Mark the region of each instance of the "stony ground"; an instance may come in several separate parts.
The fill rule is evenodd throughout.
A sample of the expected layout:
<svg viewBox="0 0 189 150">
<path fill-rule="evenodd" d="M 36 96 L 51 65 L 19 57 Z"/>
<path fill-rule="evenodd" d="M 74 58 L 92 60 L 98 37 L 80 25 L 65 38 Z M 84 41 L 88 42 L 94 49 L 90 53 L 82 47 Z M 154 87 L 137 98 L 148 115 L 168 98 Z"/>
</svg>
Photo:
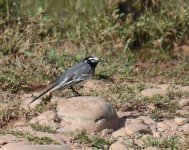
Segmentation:
<svg viewBox="0 0 189 150">
<path fill-rule="evenodd" d="M 123 103 L 109 103 L 108 100 L 98 97 L 87 96 L 64 98 L 53 96 L 49 102 L 41 104 L 39 100 L 28 107 L 27 104 L 32 98 L 32 94 L 28 94 L 20 95 L 21 102 L 19 111 L 23 111 L 23 118 L 15 119 L 10 123 L 1 129 L 0 142 L 2 149 L 10 150 L 16 147 L 23 147 L 33 149 L 49 148 L 52 149 L 59 149 L 60 145 L 65 149 L 108 149 L 112 150 L 137 149 L 144 149 L 149 150 L 154 149 L 182 149 L 184 150 L 189 148 L 189 95 L 189 86 L 185 86 L 170 84 L 152 84 L 145 86 L 135 97 L 135 98 Z M 86 83 L 84 87 L 85 90 L 93 90 L 93 88 L 100 90 L 104 89 L 104 93 L 109 89 L 104 87 L 100 82 L 94 80 Z M 4 108 L 9 107 L 9 111 L 13 104 L 9 105 L 4 102 Z M 105 86 L 109 87 L 108 82 Z M 19 143 L 13 145 L 10 143 Z M 15 110 L 10 110 L 14 113 Z M 98 87 L 97 89 L 94 85 Z"/>
</svg>

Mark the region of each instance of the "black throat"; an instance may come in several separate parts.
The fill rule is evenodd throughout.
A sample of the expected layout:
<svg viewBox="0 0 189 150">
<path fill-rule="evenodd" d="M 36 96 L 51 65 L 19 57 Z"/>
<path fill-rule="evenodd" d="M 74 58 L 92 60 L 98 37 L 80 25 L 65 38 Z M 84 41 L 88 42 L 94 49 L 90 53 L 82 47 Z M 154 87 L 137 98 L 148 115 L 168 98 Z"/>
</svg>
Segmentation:
<svg viewBox="0 0 189 150">
<path fill-rule="evenodd" d="M 95 70 L 96 67 L 98 63 L 96 62 L 97 63 L 92 63 L 88 60 L 87 62 L 90 66 L 91 67 Z"/>
</svg>

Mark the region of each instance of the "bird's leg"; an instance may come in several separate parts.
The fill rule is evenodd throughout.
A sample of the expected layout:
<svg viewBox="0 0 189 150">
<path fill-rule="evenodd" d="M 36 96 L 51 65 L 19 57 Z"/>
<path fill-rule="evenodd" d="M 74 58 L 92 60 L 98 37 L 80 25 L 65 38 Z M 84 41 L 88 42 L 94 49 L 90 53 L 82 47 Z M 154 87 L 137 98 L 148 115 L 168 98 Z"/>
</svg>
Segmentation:
<svg viewBox="0 0 189 150">
<path fill-rule="evenodd" d="M 77 96 L 81 96 L 81 94 L 72 87 L 69 88 L 73 91 L 73 94 L 74 92 Z"/>
</svg>

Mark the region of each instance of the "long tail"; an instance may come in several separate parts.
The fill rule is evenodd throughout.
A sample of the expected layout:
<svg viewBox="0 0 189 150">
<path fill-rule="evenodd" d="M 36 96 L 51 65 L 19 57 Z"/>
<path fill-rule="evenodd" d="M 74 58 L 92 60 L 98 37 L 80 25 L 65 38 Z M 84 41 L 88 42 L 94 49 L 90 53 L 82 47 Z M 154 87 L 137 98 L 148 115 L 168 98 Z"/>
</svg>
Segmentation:
<svg viewBox="0 0 189 150">
<path fill-rule="evenodd" d="M 35 101 L 39 98 L 43 96 L 49 92 L 51 92 L 55 90 L 57 86 L 57 84 L 54 84 L 52 85 L 42 93 L 31 101 L 28 105 L 29 105 Z"/>
</svg>

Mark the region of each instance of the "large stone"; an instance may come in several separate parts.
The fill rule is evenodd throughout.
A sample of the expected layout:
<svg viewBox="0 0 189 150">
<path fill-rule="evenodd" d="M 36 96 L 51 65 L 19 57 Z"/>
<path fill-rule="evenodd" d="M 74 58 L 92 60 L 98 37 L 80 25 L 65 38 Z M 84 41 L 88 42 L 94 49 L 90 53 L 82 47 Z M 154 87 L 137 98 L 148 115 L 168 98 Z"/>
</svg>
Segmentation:
<svg viewBox="0 0 189 150">
<path fill-rule="evenodd" d="M 179 127 L 178 126 L 174 121 L 175 120 L 165 120 L 163 121 L 169 128 L 169 130 L 176 131 L 177 131 Z"/>
<path fill-rule="evenodd" d="M 26 127 L 17 127 L 11 130 L 18 132 L 16 131 L 20 131 L 24 133 L 30 133 L 28 134 L 43 138 L 46 137 L 51 138 L 49 139 L 55 140 L 53 141 L 60 144 L 64 144 L 65 143 L 63 138 L 61 137 L 59 133 L 53 133 L 45 132 L 37 131 L 32 128 L 30 126 Z"/>
<path fill-rule="evenodd" d="M 175 124 L 179 125 L 180 126 L 188 123 L 189 121 L 189 119 L 185 118 L 181 117 L 183 118 L 179 117 L 176 117 L 174 120 Z"/>
<path fill-rule="evenodd" d="M 49 150 L 71 150 L 68 146 L 64 144 L 62 145 L 32 145 L 17 143 L 11 143 L 9 144 L 8 144 L 2 147 L 1 150 L 44 150 L 42 149 Z"/>
<path fill-rule="evenodd" d="M 153 138 L 160 138 L 161 134 L 159 133 L 161 132 L 153 131 L 152 136 L 153 134 Z"/>
<path fill-rule="evenodd" d="M 126 146 L 125 146 L 119 142 L 117 142 L 113 143 L 110 147 L 109 150 L 126 150 Z"/>
<path fill-rule="evenodd" d="M 141 91 L 141 95 L 144 97 L 152 97 L 156 95 L 164 96 L 168 94 L 169 92 L 168 86 L 166 85 L 164 86 L 160 86 L 156 88 L 152 88 L 144 89 L 145 90 Z"/>
<path fill-rule="evenodd" d="M 118 125 L 118 117 L 115 111 L 111 105 L 102 98 L 98 97 L 86 96 L 82 96 L 78 97 L 73 97 L 65 99 L 59 99 L 57 103 L 57 114 L 58 116 L 61 120 L 61 127 L 64 128 L 68 128 L 74 130 L 98 131 L 100 131 L 106 128 L 111 129 L 116 129 Z"/>
<path fill-rule="evenodd" d="M 141 116 L 137 118 L 143 120 L 145 124 L 149 125 L 153 125 L 156 124 L 156 120 L 155 122 L 152 118 L 149 117 L 151 116 Z"/>
<path fill-rule="evenodd" d="M 131 124 L 126 124 L 125 127 L 125 131 L 126 135 L 130 136 L 138 132 L 139 133 L 147 134 L 151 134 L 151 131 L 148 126 L 141 123 L 129 123 Z"/>
<path fill-rule="evenodd" d="M 140 123 L 144 124 L 144 121 L 141 119 L 138 118 L 134 119 L 129 119 L 131 120 L 127 119 L 126 122 L 126 124 L 131 124 L 129 123 L 135 124 L 136 123 Z"/>
<path fill-rule="evenodd" d="M 16 122 L 15 122 L 13 126 L 16 127 L 23 127 L 27 126 L 27 122 L 24 120 L 20 120 Z"/>
<path fill-rule="evenodd" d="M 176 114 L 182 116 L 188 116 L 189 114 L 189 110 L 188 112 L 187 108 L 181 108 L 183 109 L 176 110 Z"/>
<path fill-rule="evenodd" d="M 186 124 L 182 126 L 184 133 L 189 135 L 189 124 Z"/>
<path fill-rule="evenodd" d="M 156 147 L 150 146 L 147 147 L 143 150 L 161 150 L 161 149 Z"/>
<path fill-rule="evenodd" d="M 101 133 L 102 136 L 106 136 L 110 134 L 112 131 L 111 129 L 103 129 Z"/>
<path fill-rule="evenodd" d="M 169 129 L 169 126 L 164 122 L 158 122 L 157 125 L 157 131 L 162 132 Z"/>
<path fill-rule="evenodd" d="M 125 130 L 126 129 L 122 128 L 118 130 L 114 132 L 113 132 L 111 136 L 114 138 L 123 137 L 126 135 Z"/>
<path fill-rule="evenodd" d="M 189 92 L 189 86 L 184 86 L 179 85 L 175 86 L 175 92 L 178 92 L 185 93 Z"/>
<path fill-rule="evenodd" d="M 4 145 L 8 143 L 20 141 L 20 142 L 25 140 L 23 139 L 25 138 L 21 139 L 23 138 L 19 138 L 19 139 L 12 135 L 8 134 L 6 135 L 0 135 L 0 145 Z"/>
<path fill-rule="evenodd" d="M 189 104 L 189 99 L 181 99 L 179 102 L 179 107 L 181 108 L 185 106 L 188 106 Z"/>
<path fill-rule="evenodd" d="M 31 119 L 30 122 L 30 124 L 33 124 L 38 123 L 39 125 L 51 127 L 52 130 L 55 130 L 58 126 L 54 121 L 54 117 L 55 115 L 53 111 L 47 111 L 40 114 L 40 115 L 36 117 Z"/>
</svg>

